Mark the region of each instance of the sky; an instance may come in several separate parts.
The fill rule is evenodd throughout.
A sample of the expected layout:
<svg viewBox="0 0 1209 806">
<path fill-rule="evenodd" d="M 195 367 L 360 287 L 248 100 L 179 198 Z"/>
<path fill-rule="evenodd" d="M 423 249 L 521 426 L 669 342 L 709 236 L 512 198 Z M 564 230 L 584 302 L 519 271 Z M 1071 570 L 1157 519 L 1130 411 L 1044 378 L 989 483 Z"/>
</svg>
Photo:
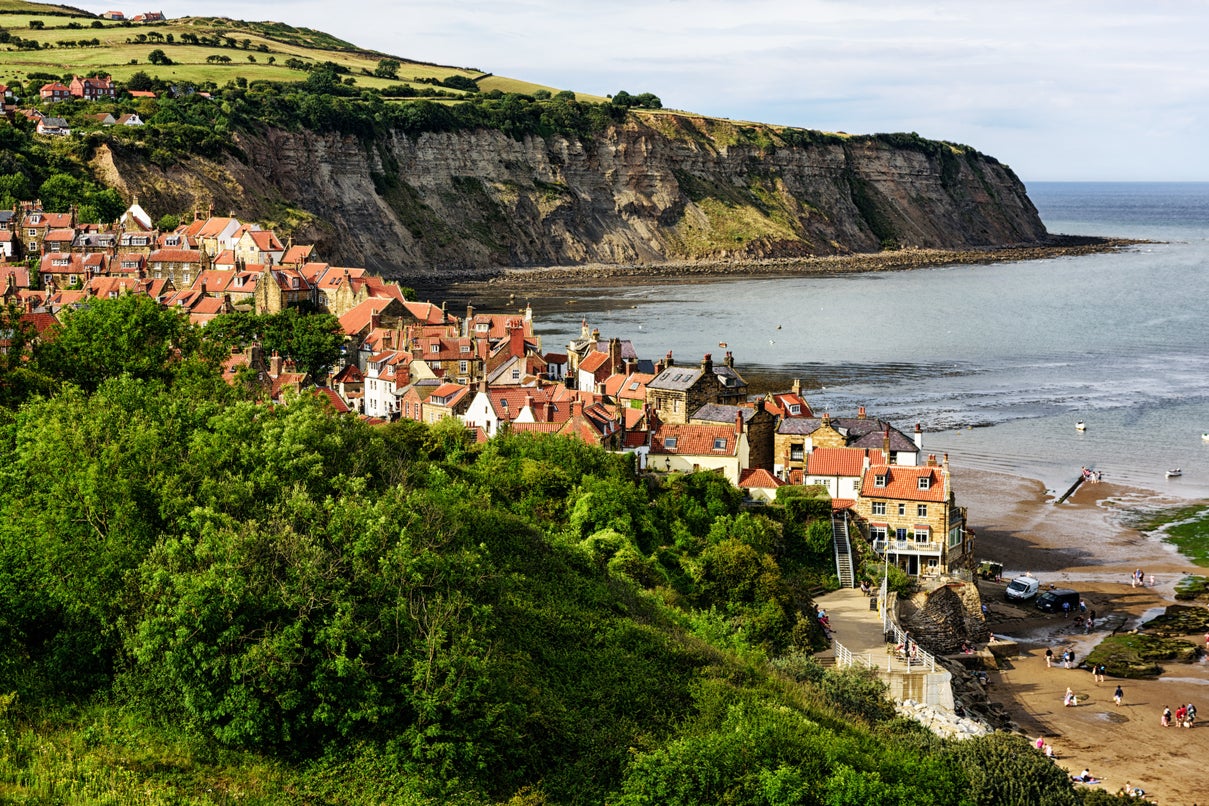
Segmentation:
<svg viewBox="0 0 1209 806">
<path fill-rule="evenodd" d="M 596 95 L 652 92 L 668 107 L 721 117 L 851 133 L 903 132 L 968 145 L 1009 165 L 1026 181 L 1209 181 L 1209 0 L 966 0 L 960 3 L 895 0 L 350 0 L 160 0 L 135 8 L 116 0 L 73 4 L 95 12 L 162 10 L 167 16 L 208 15 L 283 22 L 322 30 L 363 47 L 410 59 L 464 67 Z"/>
</svg>

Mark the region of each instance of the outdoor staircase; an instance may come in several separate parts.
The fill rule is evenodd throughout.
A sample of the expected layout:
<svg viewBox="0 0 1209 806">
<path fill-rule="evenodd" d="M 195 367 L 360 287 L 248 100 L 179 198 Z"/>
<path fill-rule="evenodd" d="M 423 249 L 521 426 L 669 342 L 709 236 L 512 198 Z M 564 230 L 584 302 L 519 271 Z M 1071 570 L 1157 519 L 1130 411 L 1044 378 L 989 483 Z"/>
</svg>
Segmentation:
<svg viewBox="0 0 1209 806">
<path fill-rule="evenodd" d="M 832 526 L 837 575 L 841 588 L 851 588 L 856 586 L 850 545 L 848 537 L 847 518 L 845 513 L 832 514 Z"/>
</svg>

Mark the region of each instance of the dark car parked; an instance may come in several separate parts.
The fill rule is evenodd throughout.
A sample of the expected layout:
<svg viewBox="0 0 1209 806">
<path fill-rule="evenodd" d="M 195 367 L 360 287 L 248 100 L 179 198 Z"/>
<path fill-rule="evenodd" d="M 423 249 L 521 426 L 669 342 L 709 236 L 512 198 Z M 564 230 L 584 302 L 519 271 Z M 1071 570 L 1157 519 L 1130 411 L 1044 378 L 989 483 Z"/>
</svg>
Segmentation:
<svg viewBox="0 0 1209 806">
<path fill-rule="evenodd" d="M 1076 591 L 1069 589 L 1054 589 L 1042 592 L 1037 598 L 1036 607 L 1041 611 L 1053 613 L 1079 613 L 1080 596 Z M 1069 604 L 1069 608 L 1064 608 L 1064 603 Z"/>
</svg>

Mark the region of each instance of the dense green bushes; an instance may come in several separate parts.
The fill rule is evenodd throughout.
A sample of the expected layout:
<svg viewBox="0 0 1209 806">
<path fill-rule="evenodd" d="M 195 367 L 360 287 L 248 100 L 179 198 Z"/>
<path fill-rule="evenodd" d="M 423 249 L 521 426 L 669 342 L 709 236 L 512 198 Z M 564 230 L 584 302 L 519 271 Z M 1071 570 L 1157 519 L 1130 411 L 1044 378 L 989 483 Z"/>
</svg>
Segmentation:
<svg viewBox="0 0 1209 806">
<path fill-rule="evenodd" d="M 478 447 L 456 421 L 371 426 L 307 394 L 277 407 L 247 400 L 219 379 L 207 340 L 231 335 L 195 333 L 168 311 L 162 318 L 124 298 L 98 301 L 66 321 L 57 348 L 33 351 L 24 363 L 45 380 L 46 393 L 0 411 L 0 692 L 16 694 L 0 702 L 0 784 L 9 800 L 212 802 L 251 796 L 255 802 L 428 803 L 822 804 L 1067 802 L 1036 752 L 980 739 L 956 749 L 894 717 L 874 676 L 818 668 L 807 656 L 817 635 L 805 589 L 819 572 L 786 505 L 748 512 L 739 493 L 715 473 L 639 479 L 630 460 L 560 437 L 506 434 Z M 1019 769 L 1032 779 L 1004 786 L 980 773 L 983 764 L 1011 781 Z M 791 509 L 806 518 L 817 502 L 807 495 Z M 1042 784 L 1057 787 L 1049 800 L 1030 800 Z"/>
</svg>

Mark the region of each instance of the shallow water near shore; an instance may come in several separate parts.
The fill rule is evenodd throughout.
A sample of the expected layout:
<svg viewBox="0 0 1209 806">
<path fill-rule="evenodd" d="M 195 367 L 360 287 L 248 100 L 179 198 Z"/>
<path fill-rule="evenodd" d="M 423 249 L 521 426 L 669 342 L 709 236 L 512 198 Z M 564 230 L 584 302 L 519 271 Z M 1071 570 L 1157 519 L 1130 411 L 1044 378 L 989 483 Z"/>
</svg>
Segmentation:
<svg viewBox="0 0 1209 806">
<path fill-rule="evenodd" d="M 860 406 L 908 431 L 917 422 L 925 430 L 925 448 L 971 466 L 1039 479 L 1056 492 L 1065 491 L 1084 465 L 1103 472 L 1105 480 L 1153 491 L 1162 498 L 1209 499 L 1209 384 L 1209 322 L 1202 298 L 1209 285 L 1209 184 L 1045 183 L 1028 188 L 1051 232 L 1157 240 L 1117 252 L 1023 262 L 818 277 L 764 277 L 684 283 L 578 284 L 537 292 L 530 301 L 546 351 L 559 351 L 587 323 L 603 336 L 630 339 L 641 357 L 655 359 L 670 351 L 684 365 L 730 352 L 754 390 L 784 388 L 799 378 L 815 411 L 851 415 Z M 1180 478 L 1165 478 L 1170 468 L 1181 468 Z"/>
</svg>

